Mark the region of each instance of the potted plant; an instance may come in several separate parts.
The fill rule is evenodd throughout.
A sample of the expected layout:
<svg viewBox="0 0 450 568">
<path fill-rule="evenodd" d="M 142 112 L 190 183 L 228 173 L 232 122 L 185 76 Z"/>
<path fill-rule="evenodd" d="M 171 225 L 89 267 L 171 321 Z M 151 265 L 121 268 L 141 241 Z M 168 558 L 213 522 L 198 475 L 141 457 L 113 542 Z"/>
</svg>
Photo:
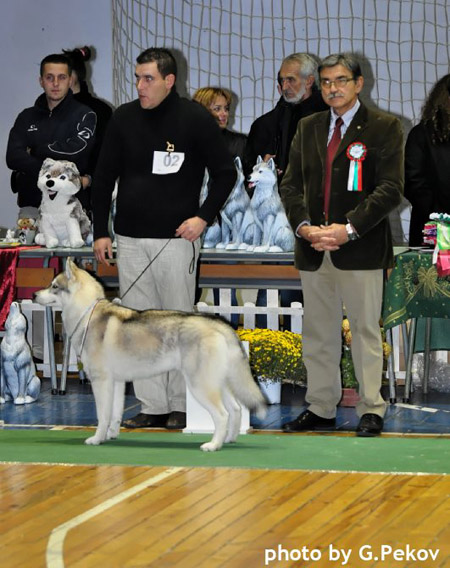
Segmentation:
<svg viewBox="0 0 450 568">
<path fill-rule="evenodd" d="M 306 379 L 306 370 L 302 358 L 302 335 L 290 332 L 266 329 L 241 329 L 237 332 L 240 339 L 249 343 L 249 356 L 251 369 L 254 376 L 258 381 L 263 390 L 270 389 L 266 395 L 270 402 L 279 401 L 282 381 L 288 381 L 294 383 L 304 383 Z M 270 390 L 275 388 L 278 392 L 277 398 L 271 396 Z"/>
</svg>

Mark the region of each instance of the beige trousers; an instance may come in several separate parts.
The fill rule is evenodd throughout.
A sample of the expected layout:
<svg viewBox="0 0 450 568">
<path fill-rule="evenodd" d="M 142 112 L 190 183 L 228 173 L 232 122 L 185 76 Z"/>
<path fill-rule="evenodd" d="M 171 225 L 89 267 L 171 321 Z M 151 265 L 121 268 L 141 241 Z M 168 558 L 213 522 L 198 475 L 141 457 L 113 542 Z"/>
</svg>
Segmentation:
<svg viewBox="0 0 450 568">
<path fill-rule="evenodd" d="M 196 266 L 199 254 L 200 244 L 199 239 L 193 244 L 184 239 L 174 237 L 166 247 L 167 239 L 138 239 L 117 235 L 117 252 L 120 290 L 121 297 L 137 277 L 148 265 L 151 260 L 156 259 L 133 286 L 123 299 L 123 305 L 137 310 L 154 309 L 172 309 L 190 312 L 193 310 L 196 281 Z M 149 381 L 137 381 L 133 383 L 135 394 L 142 404 L 141 412 L 148 414 L 165 414 L 174 411 L 186 412 L 186 382 L 179 372 L 174 371 L 152 377 Z"/>
<path fill-rule="evenodd" d="M 349 271 L 337 269 L 332 263 L 329 252 L 326 252 L 320 269 L 314 272 L 300 271 L 304 296 L 303 353 L 308 376 L 308 384 L 306 396 L 310 411 L 324 418 L 334 418 L 336 414 L 336 407 L 341 397 L 341 379 L 339 366 L 342 346 L 342 334 L 341 330 L 344 304 L 352 333 L 352 355 L 359 388 L 360 401 L 357 405 L 356 412 L 359 417 L 366 413 L 373 413 L 383 417 L 386 409 L 386 404 L 380 393 L 382 377 L 383 355 L 379 321 L 381 314 L 383 283 L 383 270 L 363 270 Z"/>
</svg>

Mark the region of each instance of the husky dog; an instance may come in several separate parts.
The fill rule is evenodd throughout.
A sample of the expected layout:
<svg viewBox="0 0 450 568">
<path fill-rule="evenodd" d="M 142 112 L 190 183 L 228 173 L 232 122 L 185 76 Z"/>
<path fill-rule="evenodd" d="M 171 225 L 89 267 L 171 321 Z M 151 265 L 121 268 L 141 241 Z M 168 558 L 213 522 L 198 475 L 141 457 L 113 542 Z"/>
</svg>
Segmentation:
<svg viewBox="0 0 450 568">
<path fill-rule="evenodd" d="M 266 163 L 258 156 L 257 163 L 249 177 L 249 187 L 254 187 L 254 193 L 250 204 L 254 214 L 256 223 L 259 227 L 262 234 L 261 239 L 261 244 L 253 249 L 257 252 L 286 252 L 294 250 L 294 235 L 287 218 L 278 192 L 276 171 L 275 164 L 272 158 Z"/>
<path fill-rule="evenodd" d="M 95 435 L 84 442 L 95 445 L 118 437 L 123 410 L 125 382 L 143 379 L 152 380 L 150 376 L 177 369 L 183 374 L 192 393 L 211 415 L 216 427 L 211 441 L 200 446 L 203 451 L 214 451 L 220 449 L 223 443 L 234 442 L 239 434 L 241 415 L 241 403 L 256 410 L 259 416 L 264 415 L 266 409 L 264 398 L 252 377 L 247 357 L 237 336 L 230 324 L 221 318 L 205 314 L 158 310 L 134 311 L 107 300 L 101 285 L 85 271 L 77 267 L 69 257 L 64 272 L 59 274 L 48 288 L 35 293 L 38 304 L 61 307 L 64 326 L 91 382 L 97 410 L 98 425 Z"/>
<path fill-rule="evenodd" d="M 38 186 L 42 193 L 42 201 L 40 206 L 39 233 L 35 238 L 35 243 L 51 248 L 59 246 L 75 248 L 79 248 L 92 242 L 90 234 L 90 221 L 83 209 L 78 199 L 74 196 L 81 188 L 80 174 L 75 164 L 64 160 L 56 161 L 48 157 L 43 163 L 38 178 Z"/>
<path fill-rule="evenodd" d="M 12 399 L 17 406 L 34 402 L 39 396 L 41 384 L 40 380 L 36 375 L 36 369 L 33 361 L 30 347 L 27 342 L 25 335 L 27 323 L 18 303 L 12 302 L 8 317 L 5 323 L 6 334 L 1 343 L 0 394 L 0 404 Z"/>
</svg>

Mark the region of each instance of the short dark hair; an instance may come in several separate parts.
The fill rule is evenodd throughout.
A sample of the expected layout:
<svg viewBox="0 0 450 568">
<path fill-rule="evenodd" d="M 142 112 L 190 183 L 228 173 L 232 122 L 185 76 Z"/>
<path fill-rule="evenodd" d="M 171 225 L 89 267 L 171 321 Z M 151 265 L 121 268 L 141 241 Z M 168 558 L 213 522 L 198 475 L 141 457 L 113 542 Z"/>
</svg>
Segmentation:
<svg viewBox="0 0 450 568">
<path fill-rule="evenodd" d="M 72 66 L 70 61 L 65 55 L 61 54 L 50 54 L 43 59 L 40 64 L 40 75 L 42 78 L 44 71 L 44 66 L 47 64 L 63 64 L 67 65 L 68 69 L 68 74 L 71 75 L 72 73 Z"/>
<path fill-rule="evenodd" d="M 341 53 L 337 54 L 333 54 L 323 59 L 318 68 L 319 75 L 324 68 L 333 67 L 337 65 L 341 65 L 347 68 L 351 72 L 354 79 L 362 76 L 362 73 L 360 65 L 358 61 L 354 55 L 350 53 Z"/>
<path fill-rule="evenodd" d="M 136 59 L 137 64 L 142 64 L 156 62 L 158 71 L 164 79 L 167 75 L 172 74 L 176 77 L 177 73 L 177 66 L 176 61 L 171 52 L 165 48 L 157 48 L 153 47 L 145 50 Z"/>
</svg>

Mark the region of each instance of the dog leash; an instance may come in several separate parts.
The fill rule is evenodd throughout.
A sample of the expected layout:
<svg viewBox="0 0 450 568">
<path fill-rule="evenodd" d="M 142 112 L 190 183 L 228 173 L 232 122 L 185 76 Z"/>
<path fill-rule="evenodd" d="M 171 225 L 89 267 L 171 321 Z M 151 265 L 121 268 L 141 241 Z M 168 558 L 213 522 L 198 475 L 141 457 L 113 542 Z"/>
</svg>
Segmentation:
<svg viewBox="0 0 450 568">
<path fill-rule="evenodd" d="M 113 300 L 114 303 L 120 304 L 126 295 L 138 281 L 143 275 L 151 265 L 158 257 L 173 239 L 171 237 L 163 246 L 160 250 L 155 256 L 141 272 L 128 288 L 122 296 Z M 193 257 L 190 263 L 189 269 L 189 273 L 192 274 L 194 270 L 195 264 L 195 247 L 192 241 Z"/>
<path fill-rule="evenodd" d="M 88 329 L 93 313 L 96 307 L 99 302 L 107 298 L 101 298 L 96 300 L 86 308 L 77 322 L 73 331 L 69 336 L 68 341 L 71 342 L 74 335 L 78 329 L 82 321 L 89 312 L 90 312 L 88 320 L 83 332 L 79 353 L 77 355 L 78 362 L 80 362 L 81 356 L 83 349 Z"/>
</svg>

